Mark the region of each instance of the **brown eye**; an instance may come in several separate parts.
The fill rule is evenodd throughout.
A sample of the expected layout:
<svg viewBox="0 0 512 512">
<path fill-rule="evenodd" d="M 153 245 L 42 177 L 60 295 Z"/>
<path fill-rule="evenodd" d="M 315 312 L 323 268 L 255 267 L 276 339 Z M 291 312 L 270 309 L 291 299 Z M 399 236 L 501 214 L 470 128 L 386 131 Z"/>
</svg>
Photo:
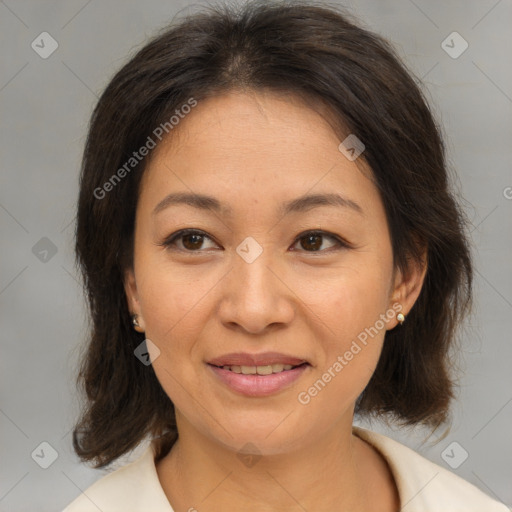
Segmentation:
<svg viewBox="0 0 512 512">
<path fill-rule="evenodd" d="M 322 244 L 322 235 L 315 234 L 311 234 L 301 238 L 301 246 L 306 250 L 316 251 L 320 249 Z"/>
<path fill-rule="evenodd" d="M 203 232 L 195 230 L 182 230 L 173 234 L 160 245 L 162 245 L 169 249 L 174 249 L 185 252 L 200 252 L 201 249 L 205 249 L 203 245 L 208 239 L 215 245 L 211 238 Z M 214 247 L 205 247 L 210 249 Z"/>
<path fill-rule="evenodd" d="M 203 235 L 193 234 L 186 234 L 181 237 L 183 245 L 187 250 L 191 250 L 200 249 L 203 243 Z"/>
<path fill-rule="evenodd" d="M 314 232 L 309 232 L 301 235 L 296 239 L 296 243 L 300 243 L 300 247 L 307 252 L 316 252 L 320 251 L 325 252 L 329 249 L 336 248 L 345 248 L 350 246 L 347 243 L 335 236 L 321 231 Z M 335 242 L 331 246 L 326 248 L 321 249 L 325 239 L 328 239 Z"/>
</svg>

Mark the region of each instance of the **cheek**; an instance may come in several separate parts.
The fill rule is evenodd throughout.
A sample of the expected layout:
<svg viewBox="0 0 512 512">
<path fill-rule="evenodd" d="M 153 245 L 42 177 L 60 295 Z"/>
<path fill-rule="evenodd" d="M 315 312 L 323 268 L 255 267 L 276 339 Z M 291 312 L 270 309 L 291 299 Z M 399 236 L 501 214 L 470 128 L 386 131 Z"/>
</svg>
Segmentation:
<svg viewBox="0 0 512 512">
<path fill-rule="evenodd" d="M 151 273 L 143 283 L 141 295 L 141 307 L 146 325 L 146 337 L 155 343 L 160 351 L 160 356 L 153 361 L 153 368 L 160 384 L 177 409 L 187 411 L 187 417 L 194 418 L 200 423 L 201 415 L 197 413 L 192 397 L 199 397 L 202 393 L 199 376 L 201 369 L 201 354 L 197 352 L 196 340 L 201 339 L 201 332 L 208 316 L 205 307 L 207 301 L 205 295 L 208 289 L 206 285 L 193 280 L 185 280 L 180 272 L 159 271 L 154 267 Z"/>
<path fill-rule="evenodd" d="M 310 292 L 306 302 L 320 322 L 320 327 L 325 334 L 319 342 L 323 345 L 318 363 L 317 374 L 320 378 L 318 386 L 322 391 L 323 398 L 317 400 L 317 405 L 325 401 L 355 401 L 366 385 L 374 371 L 380 355 L 387 325 L 386 320 L 389 307 L 388 298 L 392 272 L 391 258 L 369 258 L 361 265 L 362 258 L 338 272 L 337 278 L 327 282 L 317 281 Z"/>
<path fill-rule="evenodd" d="M 346 287 L 335 293 L 331 292 L 328 301 L 324 298 L 323 305 L 318 303 L 315 309 L 325 325 L 329 325 L 329 335 L 318 342 L 322 345 L 315 373 L 297 395 L 297 401 L 313 417 L 322 417 L 326 426 L 336 421 L 340 414 L 352 407 L 367 385 L 377 365 L 381 352 L 386 330 L 385 318 L 386 312 L 385 290 L 377 287 L 370 292 L 368 288 Z"/>
<path fill-rule="evenodd" d="M 207 319 L 208 314 L 205 309 L 207 302 L 208 283 L 200 283 L 197 279 L 185 280 L 179 272 L 166 270 L 162 271 L 153 265 L 151 272 L 145 274 L 139 293 L 142 313 L 146 326 L 146 335 L 160 350 L 159 356 L 153 362 L 153 368 L 162 388 L 178 409 L 182 408 L 189 409 L 190 396 L 199 396 L 201 392 L 197 377 L 202 361 L 196 341 L 201 339 L 201 331 Z M 190 409 L 189 414 L 195 415 L 194 411 Z"/>
<path fill-rule="evenodd" d="M 206 275 L 198 270 L 182 269 L 159 263 L 148 266 L 142 276 L 139 291 L 141 309 L 147 328 L 147 336 L 167 342 L 176 337 L 178 332 L 180 339 L 187 339 L 183 332 L 194 333 L 201 325 L 203 317 L 206 313 L 207 295 L 218 280 L 212 273 Z"/>
<path fill-rule="evenodd" d="M 389 305 L 389 284 L 391 280 L 391 265 L 375 260 L 360 263 L 355 261 L 341 269 L 328 280 L 316 279 L 312 277 L 308 279 L 301 278 L 303 282 L 299 289 L 298 294 L 303 298 L 305 303 L 325 325 L 327 338 L 334 339 L 335 344 L 342 340 L 346 341 L 356 337 L 361 331 L 374 325 L 381 314 L 385 313 Z"/>
</svg>

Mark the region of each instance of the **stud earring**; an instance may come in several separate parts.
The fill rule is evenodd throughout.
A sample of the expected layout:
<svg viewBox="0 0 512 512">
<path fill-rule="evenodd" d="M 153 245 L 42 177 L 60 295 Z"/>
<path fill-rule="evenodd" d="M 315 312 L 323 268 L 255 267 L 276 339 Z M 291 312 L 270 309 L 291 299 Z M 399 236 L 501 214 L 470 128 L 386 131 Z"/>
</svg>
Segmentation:
<svg viewBox="0 0 512 512">
<path fill-rule="evenodd" d="M 144 330 L 141 326 L 138 320 L 138 316 L 140 315 L 134 314 L 133 314 L 131 318 L 132 318 L 132 322 L 133 326 L 136 331 L 141 333 L 145 331 Z"/>
<path fill-rule="evenodd" d="M 397 316 L 397 320 L 401 326 L 404 323 L 405 319 L 405 315 L 401 313 L 398 313 Z"/>
</svg>

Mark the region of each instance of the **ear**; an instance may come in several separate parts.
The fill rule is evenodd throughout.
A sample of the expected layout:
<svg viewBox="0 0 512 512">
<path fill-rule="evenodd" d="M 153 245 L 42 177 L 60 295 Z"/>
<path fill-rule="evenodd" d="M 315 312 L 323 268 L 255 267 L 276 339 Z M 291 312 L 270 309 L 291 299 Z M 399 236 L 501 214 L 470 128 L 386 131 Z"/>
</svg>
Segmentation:
<svg viewBox="0 0 512 512">
<path fill-rule="evenodd" d="M 420 259 L 409 258 L 406 269 L 396 269 L 390 302 L 390 306 L 400 304 L 402 309 L 398 311 L 395 306 L 393 309 L 401 313 L 406 317 L 416 301 L 422 289 L 428 265 L 427 256 L 427 250 L 426 247 L 423 251 Z M 398 324 L 396 317 L 389 323 L 389 329 L 392 329 Z"/>
<path fill-rule="evenodd" d="M 133 327 L 138 332 L 145 332 L 145 323 L 141 313 L 141 311 L 138 294 L 135 276 L 132 267 L 131 269 L 126 270 L 124 276 L 124 287 L 129 311 L 132 316 L 136 316 Z"/>
<path fill-rule="evenodd" d="M 132 268 L 130 268 L 124 272 L 124 286 L 128 307 L 129 311 L 133 314 L 140 315 L 140 307 L 139 302 L 136 282 L 134 272 Z"/>
</svg>

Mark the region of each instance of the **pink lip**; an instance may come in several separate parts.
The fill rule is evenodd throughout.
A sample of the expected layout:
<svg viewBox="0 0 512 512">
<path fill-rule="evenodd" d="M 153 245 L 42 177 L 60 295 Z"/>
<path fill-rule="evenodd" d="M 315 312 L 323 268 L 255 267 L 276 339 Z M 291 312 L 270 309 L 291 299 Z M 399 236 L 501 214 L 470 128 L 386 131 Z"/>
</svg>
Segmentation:
<svg viewBox="0 0 512 512">
<path fill-rule="evenodd" d="M 278 373 L 267 375 L 248 375 L 240 374 L 209 364 L 209 368 L 229 387 L 233 390 L 247 396 L 254 397 L 263 397 L 271 395 L 291 386 L 307 369 L 310 365 L 306 364 Z M 261 364 L 255 365 L 249 364 L 246 366 L 260 366 Z M 279 363 L 282 364 L 292 364 L 290 363 Z"/>
<path fill-rule="evenodd" d="M 296 366 L 308 361 L 306 360 L 274 352 L 268 352 L 257 354 L 241 353 L 232 353 L 223 355 L 209 361 L 207 362 L 211 365 L 218 366 L 263 366 L 275 364 L 279 364 Z"/>
</svg>

